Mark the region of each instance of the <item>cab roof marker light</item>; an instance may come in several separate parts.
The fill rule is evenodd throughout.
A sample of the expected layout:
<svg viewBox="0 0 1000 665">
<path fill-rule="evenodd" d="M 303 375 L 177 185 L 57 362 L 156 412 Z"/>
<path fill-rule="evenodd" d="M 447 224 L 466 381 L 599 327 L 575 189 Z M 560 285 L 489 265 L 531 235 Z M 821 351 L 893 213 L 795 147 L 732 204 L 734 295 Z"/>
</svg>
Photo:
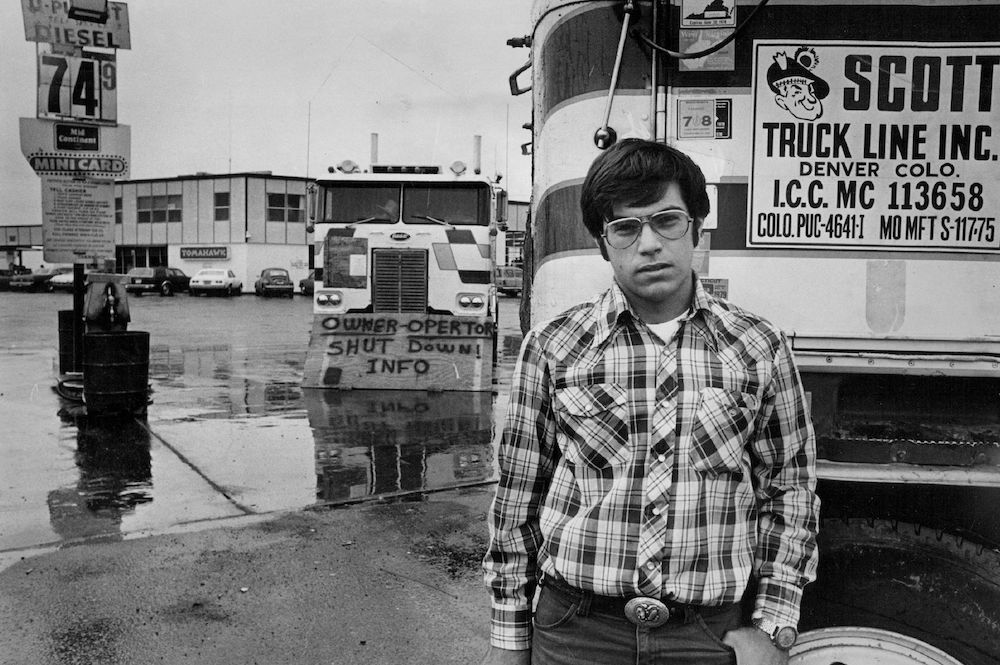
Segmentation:
<svg viewBox="0 0 1000 665">
<path fill-rule="evenodd" d="M 450 170 L 457 176 L 463 175 L 466 172 L 467 168 L 466 164 L 459 160 L 457 160 L 450 165 Z"/>
<path fill-rule="evenodd" d="M 372 165 L 371 169 L 372 173 L 379 174 L 440 174 L 440 167 L 436 166 L 420 165 L 390 165 L 382 164 L 380 165 Z"/>
</svg>

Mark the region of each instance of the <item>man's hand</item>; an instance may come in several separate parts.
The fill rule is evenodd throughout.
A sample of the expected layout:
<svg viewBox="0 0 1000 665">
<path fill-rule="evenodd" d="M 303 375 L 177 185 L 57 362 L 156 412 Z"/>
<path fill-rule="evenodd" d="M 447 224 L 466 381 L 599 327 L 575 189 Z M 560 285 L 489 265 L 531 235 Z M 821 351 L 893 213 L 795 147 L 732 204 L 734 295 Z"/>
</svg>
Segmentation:
<svg viewBox="0 0 1000 665">
<path fill-rule="evenodd" d="M 787 665 L 789 657 L 788 652 L 777 648 L 763 631 L 753 627 L 744 627 L 726 633 L 722 641 L 734 649 L 737 656 L 737 665 Z"/>
<path fill-rule="evenodd" d="M 491 645 L 483 659 L 481 665 L 530 665 L 531 659 L 531 650 L 519 650 L 519 651 L 496 648 Z"/>
</svg>

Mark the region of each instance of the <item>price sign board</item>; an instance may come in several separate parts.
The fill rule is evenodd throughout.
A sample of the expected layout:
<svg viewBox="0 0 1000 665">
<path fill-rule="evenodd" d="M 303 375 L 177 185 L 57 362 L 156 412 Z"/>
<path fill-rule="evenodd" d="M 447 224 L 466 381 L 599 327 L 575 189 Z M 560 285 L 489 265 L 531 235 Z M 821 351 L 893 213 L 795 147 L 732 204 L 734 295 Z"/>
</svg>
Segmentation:
<svg viewBox="0 0 1000 665">
<path fill-rule="evenodd" d="M 113 49 L 118 48 L 131 49 L 127 6 L 120 2 L 108 2 L 109 13 L 108 20 L 103 24 L 92 23 L 68 18 L 71 3 L 67 0 L 22 0 L 22 10 L 26 40 L 42 43 L 58 44 L 67 47 L 97 47 Z"/>
<path fill-rule="evenodd" d="M 129 178 L 130 127 L 126 125 L 90 125 L 33 118 L 20 118 L 20 138 L 22 152 L 38 175 L 63 175 L 99 178 Z"/>
<path fill-rule="evenodd" d="M 117 74 L 115 56 L 111 54 L 84 52 L 81 57 L 54 53 L 48 48 L 38 48 L 38 59 L 37 114 L 39 118 L 65 118 L 112 123 L 117 121 Z"/>
</svg>

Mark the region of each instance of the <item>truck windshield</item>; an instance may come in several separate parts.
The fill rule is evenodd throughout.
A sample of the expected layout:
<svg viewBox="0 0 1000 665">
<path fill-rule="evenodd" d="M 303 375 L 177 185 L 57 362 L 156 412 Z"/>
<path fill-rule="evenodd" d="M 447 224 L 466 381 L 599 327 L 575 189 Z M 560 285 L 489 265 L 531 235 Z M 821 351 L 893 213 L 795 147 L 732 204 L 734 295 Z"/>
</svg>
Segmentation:
<svg viewBox="0 0 1000 665">
<path fill-rule="evenodd" d="M 375 185 L 351 183 L 326 187 L 324 194 L 323 221 L 330 223 L 345 223 L 372 222 L 395 223 L 399 218 L 399 205 L 401 186 L 397 184 L 381 184 Z"/>
<path fill-rule="evenodd" d="M 325 223 L 349 224 L 396 223 L 401 220 L 408 224 L 443 223 L 456 226 L 489 225 L 490 192 L 488 186 L 481 183 L 337 183 L 324 185 L 322 218 Z"/>
<path fill-rule="evenodd" d="M 426 223 L 429 218 L 457 226 L 481 225 L 488 225 L 489 190 L 485 187 L 456 186 L 452 184 L 434 185 L 421 185 L 405 185 L 403 200 L 403 221 L 407 223 Z"/>
</svg>

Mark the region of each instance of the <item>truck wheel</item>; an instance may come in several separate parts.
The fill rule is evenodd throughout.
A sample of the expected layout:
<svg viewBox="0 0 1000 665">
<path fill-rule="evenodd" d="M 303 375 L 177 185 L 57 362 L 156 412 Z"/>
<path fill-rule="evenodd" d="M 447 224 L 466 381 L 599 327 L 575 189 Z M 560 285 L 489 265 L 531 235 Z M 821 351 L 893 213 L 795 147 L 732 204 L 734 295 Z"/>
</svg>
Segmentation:
<svg viewBox="0 0 1000 665">
<path fill-rule="evenodd" d="M 844 665 L 877 663 L 881 665 L 963 665 L 959 661 L 940 650 L 921 641 L 890 631 L 855 626 L 819 629 L 803 633 L 790 653 L 789 665 Z"/>
<path fill-rule="evenodd" d="M 899 652 L 895 660 L 883 661 L 888 665 L 911 663 L 925 665 L 993 665 L 1000 662 L 1000 552 L 969 540 L 914 524 L 864 519 L 824 519 L 819 533 L 820 563 L 816 582 L 805 589 L 800 624 L 801 631 L 838 627 L 834 633 L 803 634 L 795 653 L 812 643 L 811 656 L 792 661 L 804 665 L 860 665 L 880 661 L 888 645 Z"/>
<path fill-rule="evenodd" d="M 172 285 L 168 282 L 164 282 L 161 286 L 160 292 L 162 296 L 169 296 L 173 295 Z"/>
</svg>

